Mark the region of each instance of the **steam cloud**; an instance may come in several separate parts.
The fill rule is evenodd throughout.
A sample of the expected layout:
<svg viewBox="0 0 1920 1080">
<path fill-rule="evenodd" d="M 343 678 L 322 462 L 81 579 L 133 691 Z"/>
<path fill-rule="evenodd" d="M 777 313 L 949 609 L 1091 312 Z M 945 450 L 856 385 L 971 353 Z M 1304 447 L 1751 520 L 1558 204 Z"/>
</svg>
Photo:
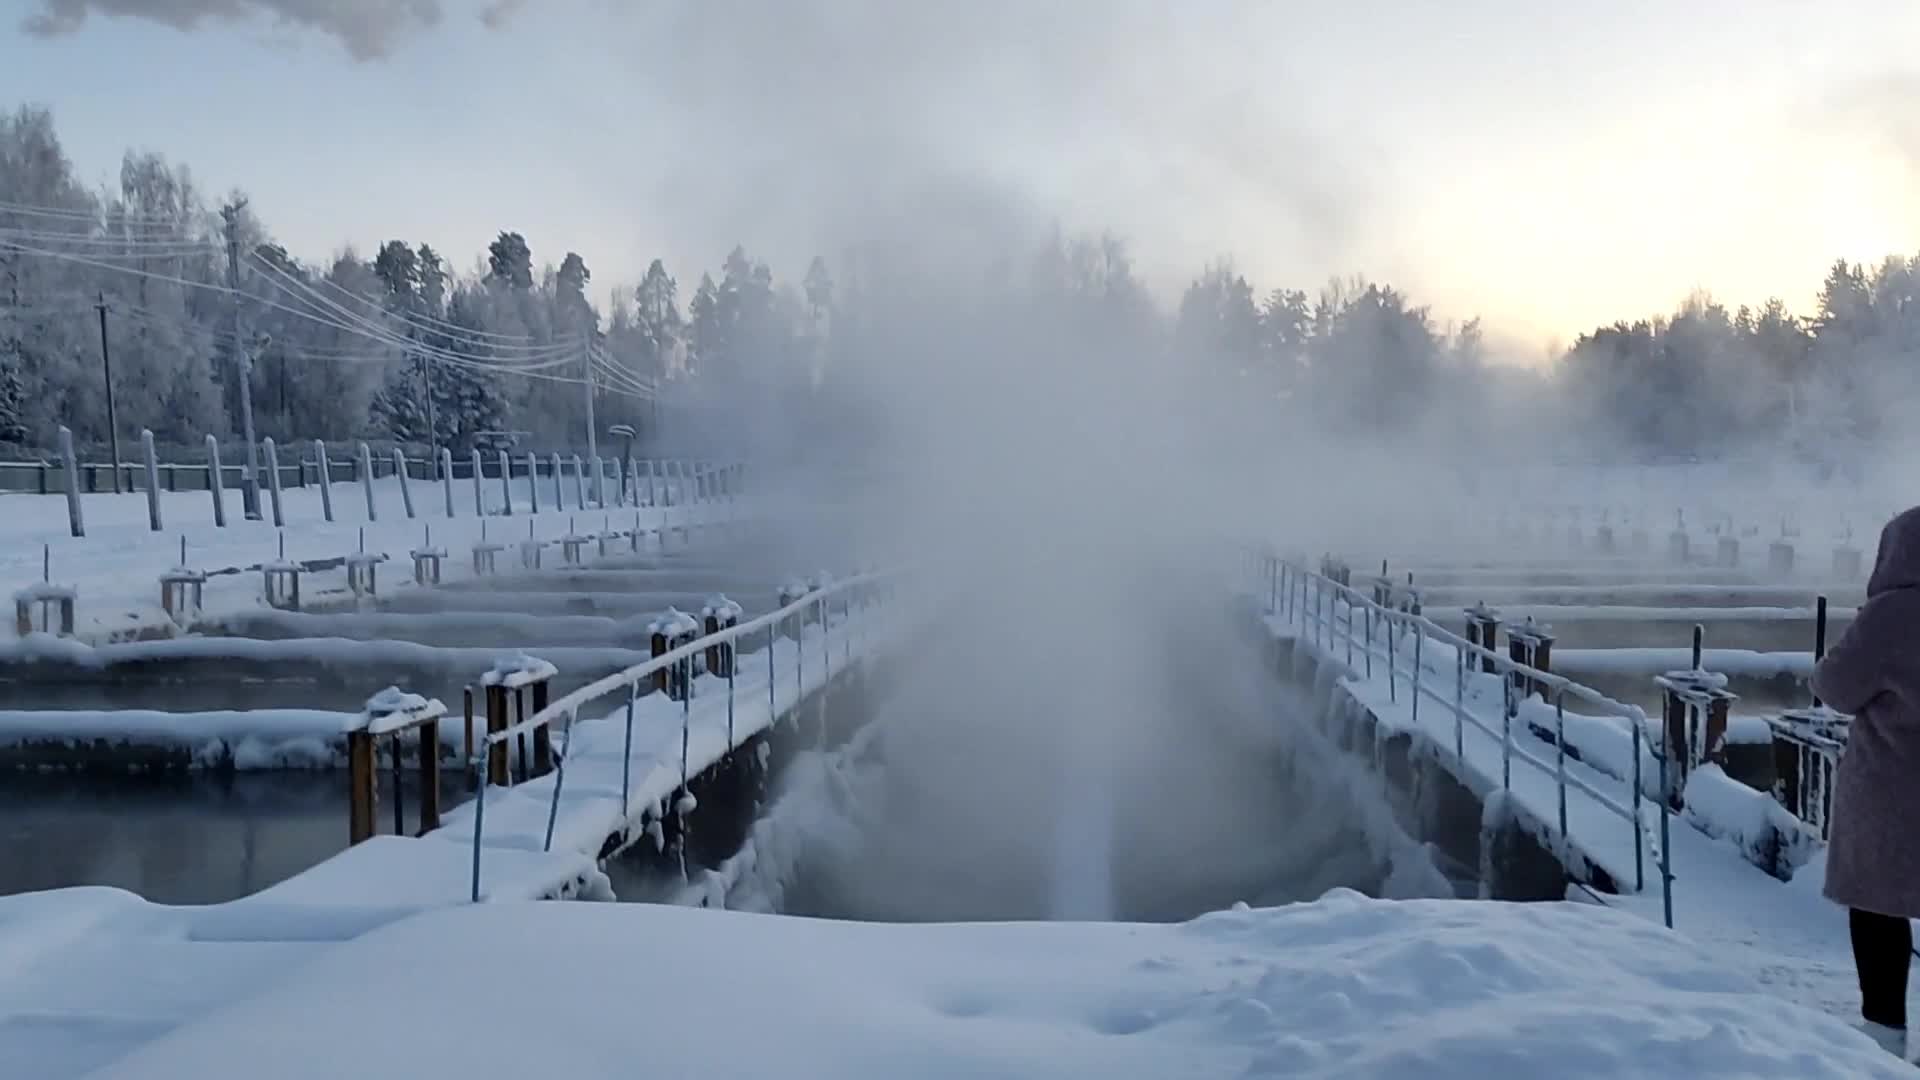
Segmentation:
<svg viewBox="0 0 1920 1080">
<path fill-rule="evenodd" d="M 318 31 L 336 37 L 356 60 L 374 60 L 389 55 L 396 43 L 409 32 L 437 25 L 444 16 L 440 0 L 44 0 L 44 10 L 28 16 L 22 24 L 26 32 L 45 37 L 78 32 L 92 15 L 146 19 L 188 32 L 211 20 L 236 21 L 259 15 L 271 16 L 280 22 Z M 521 0 L 494 0 L 480 14 L 481 21 L 490 28 L 499 28 L 521 4 Z"/>
</svg>

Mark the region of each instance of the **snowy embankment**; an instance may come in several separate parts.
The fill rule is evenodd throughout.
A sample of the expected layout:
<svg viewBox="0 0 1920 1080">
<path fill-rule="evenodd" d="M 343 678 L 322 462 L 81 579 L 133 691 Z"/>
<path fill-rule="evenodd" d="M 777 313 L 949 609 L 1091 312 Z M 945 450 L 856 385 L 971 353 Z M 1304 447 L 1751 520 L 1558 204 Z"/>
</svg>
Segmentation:
<svg viewBox="0 0 1920 1080">
<path fill-rule="evenodd" d="M 78 585 L 76 634 L 88 640 L 104 641 L 177 632 L 160 605 L 159 575 L 181 565 L 183 539 L 186 567 L 206 573 L 204 611 L 210 615 L 257 608 L 263 603 L 260 565 L 282 560 L 295 563 L 336 562 L 361 549 L 387 557 L 378 574 L 382 591 L 411 587 L 411 552 L 429 546 L 446 551 L 442 580 L 457 580 L 472 573 L 471 547 L 483 539 L 507 546 L 497 557 L 500 570 L 518 564 L 517 545 L 530 537 L 552 543 L 572 533 L 644 530 L 658 546 L 658 529 L 672 530 L 670 546 L 680 544 L 681 524 L 728 520 L 750 512 L 750 499 L 659 508 L 553 509 L 550 499 L 538 515 L 528 513 L 524 484 L 516 484 L 514 515 L 502 517 L 498 480 L 485 487 L 489 516 L 475 516 L 471 484 L 455 487 L 454 516 L 447 517 L 440 486 L 416 480 L 410 486 L 417 518 L 407 517 L 397 479 L 375 481 L 373 517 L 360 484 L 335 483 L 331 490 L 335 521 L 326 522 L 318 487 L 288 489 L 282 494 L 286 528 L 275 528 L 270 510 L 260 522 L 244 519 L 238 492 L 227 492 L 227 526 L 212 521 L 211 496 L 205 492 L 161 493 L 164 530 L 151 531 L 144 493 L 83 495 L 87 535 L 77 539 L 69 533 L 64 497 L 0 494 L 0 594 L 31 587 L 43 580 L 43 548 L 51 582 Z M 302 575 L 303 601 L 345 589 L 345 568 L 334 566 Z"/>
<path fill-rule="evenodd" d="M 1217 913 L 1180 925 L 1041 923 L 913 925 L 804 920 L 646 905 L 477 905 L 395 919 L 390 912 L 343 912 L 303 922 L 291 909 L 163 909 L 103 889 L 0 900 L 0 1060 L 34 1080 L 156 1080 L 198 1076 L 338 1077 L 338 1054 L 289 1052 L 324 1031 L 351 1031 L 355 1059 L 409 1080 L 607 1076 L 634 1067 L 662 1076 L 890 1078 L 897 1077 L 1379 1077 L 1484 1080 L 1485 1076 L 1895 1078 L 1911 1072 L 1840 1021 L 1761 995 L 1702 948 L 1642 920 L 1585 905 L 1371 900 L 1340 890 L 1312 904 Z"/>
</svg>

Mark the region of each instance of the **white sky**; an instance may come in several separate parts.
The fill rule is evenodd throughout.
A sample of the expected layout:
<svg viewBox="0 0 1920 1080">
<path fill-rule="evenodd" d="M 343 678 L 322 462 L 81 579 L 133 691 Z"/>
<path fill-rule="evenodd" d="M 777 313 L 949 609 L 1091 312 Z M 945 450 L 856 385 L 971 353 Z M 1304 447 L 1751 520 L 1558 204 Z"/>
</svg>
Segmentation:
<svg viewBox="0 0 1920 1080">
<path fill-rule="evenodd" d="M 967 4 L 878 0 L 528 0 L 489 30 L 475 0 L 0 0 L 0 101 L 50 104 L 84 177 L 107 182 L 128 144 L 188 162 L 208 190 L 242 186 L 283 242 L 308 259 L 397 236 L 431 242 L 466 266 L 500 228 L 525 232 L 542 262 L 579 249 L 603 285 L 632 280 L 657 255 L 687 282 L 742 242 L 787 278 L 863 235 L 940 244 L 1061 224 L 1121 231 L 1155 284 L 1173 291 L 1211 257 L 1229 254 L 1261 290 L 1358 272 L 1403 286 L 1447 319 L 1482 313 L 1498 335 L 1532 350 L 1603 321 L 1667 310 L 1696 287 L 1737 303 L 1779 294 L 1804 311 L 1829 261 L 1920 251 L 1920 6 L 1912 0 L 1624 0 L 1581 6 L 1498 0 L 1332 4 L 1228 0 L 977 0 Z M 68 33 L 29 34 L 24 21 L 51 8 L 92 13 Z M 207 8 L 254 14 L 189 18 Z"/>
</svg>

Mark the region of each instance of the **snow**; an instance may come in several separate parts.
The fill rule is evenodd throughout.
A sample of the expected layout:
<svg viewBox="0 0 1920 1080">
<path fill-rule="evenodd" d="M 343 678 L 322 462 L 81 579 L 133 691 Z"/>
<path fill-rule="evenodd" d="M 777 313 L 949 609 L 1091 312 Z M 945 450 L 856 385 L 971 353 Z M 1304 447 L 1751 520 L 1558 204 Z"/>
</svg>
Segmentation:
<svg viewBox="0 0 1920 1080">
<path fill-rule="evenodd" d="M 327 768 L 341 761 L 341 734 L 359 718 L 353 713 L 299 709 L 261 709 L 257 710 L 178 713 L 143 710 L 0 711 L 0 747 L 17 748 L 25 745 L 56 744 L 78 750 L 90 747 L 108 747 L 123 751 L 136 750 L 183 751 L 194 766 L 224 765 L 243 770 L 281 768 Z"/>
<path fill-rule="evenodd" d="M 512 689 L 553 678 L 558 672 L 555 665 L 545 660 L 533 657 L 523 652 L 517 652 L 497 657 L 492 666 L 481 678 L 482 686 L 501 686 Z"/>
<path fill-rule="evenodd" d="M 820 921 L 647 905 L 489 903 L 422 912 L 346 910 L 292 942 L 269 936 L 295 910 L 282 903 L 162 909 L 108 889 L 0 900 L 0 1059 L 36 1080 L 170 1080 L 222 1076 L 335 1079 L 339 1054 L 296 1052 L 324 1032 L 346 1032 L 363 1072 L 421 1080 L 622 1075 L 641 1061 L 647 1075 L 756 1078 L 1165 1077 L 1358 1077 L 1486 1080 L 1488 1076 L 1877 1078 L 1912 1074 L 1845 1023 L 1762 995 L 1695 944 L 1631 916 L 1587 905 L 1371 900 L 1340 890 L 1310 904 L 1219 912 L 1184 924 L 1044 923 L 917 925 Z"/>
<path fill-rule="evenodd" d="M 13 594 L 14 604 L 26 604 L 50 601 L 71 600 L 77 598 L 77 589 L 72 586 L 42 582 L 16 590 Z"/>
<path fill-rule="evenodd" d="M 1687 778 L 1684 813 L 1688 822 L 1705 834 L 1729 842 L 1755 865 L 1785 879 L 1810 860 L 1821 846 L 1818 835 L 1798 820 L 1768 793 L 1760 792 L 1727 776 L 1718 764 L 1708 763 L 1696 768 Z"/>
<path fill-rule="evenodd" d="M 650 621 L 647 627 L 650 633 L 663 636 L 669 640 L 683 636 L 700 633 L 700 625 L 692 616 L 670 607 Z"/>
<path fill-rule="evenodd" d="M 1553 657 L 1554 672 L 1577 679 L 1597 675 L 1644 675 L 1650 678 L 1674 670 L 1686 670 L 1692 661 L 1691 650 L 1687 648 L 1634 647 L 1628 648 L 1572 649 L 1556 650 Z M 1788 676 L 1803 681 L 1810 677 L 1814 661 L 1811 651 L 1764 652 L 1732 649 L 1704 649 L 1701 667 L 1722 675 L 1766 679 Z"/>
</svg>

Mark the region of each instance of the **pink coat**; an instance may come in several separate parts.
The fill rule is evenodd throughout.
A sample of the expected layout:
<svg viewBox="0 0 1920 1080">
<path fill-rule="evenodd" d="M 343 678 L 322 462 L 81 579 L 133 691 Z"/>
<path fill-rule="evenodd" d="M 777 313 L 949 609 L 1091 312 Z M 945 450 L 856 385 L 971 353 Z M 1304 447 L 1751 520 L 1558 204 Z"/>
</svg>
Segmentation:
<svg viewBox="0 0 1920 1080">
<path fill-rule="evenodd" d="M 1838 765 L 1834 787 L 1825 895 L 1840 904 L 1888 916 L 1920 917 L 1920 507 L 1897 515 L 1883 530 L 1866 601 L 1842 637 L 1814 669 L 1813 690 L 1833 709 L 1853 715 L 1847 746 Z"/>
</svg>

